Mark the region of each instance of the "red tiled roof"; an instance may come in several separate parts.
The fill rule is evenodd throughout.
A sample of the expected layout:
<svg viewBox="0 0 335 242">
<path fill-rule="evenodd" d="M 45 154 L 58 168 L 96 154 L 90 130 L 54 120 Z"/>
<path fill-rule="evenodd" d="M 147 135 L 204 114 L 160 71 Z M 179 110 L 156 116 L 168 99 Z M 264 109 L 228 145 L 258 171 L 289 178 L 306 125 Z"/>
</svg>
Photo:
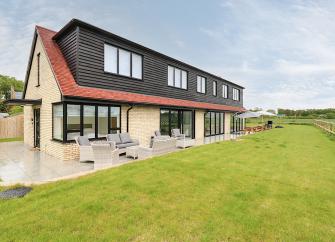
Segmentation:
<svg viewBox="0 0 335 242">
<path fill-rule="evenodd" d="M 244 108 L 225 105 L 191 101 L 178 99 L 132 93 L 121 91 L 110 90 L 88 87 L 81 86 L 76 83 L 63 55 L 59 47 L 52 38 L 57 32 L 38 26 L 36 26 L 37 33 L 40 37 L 52 67 L 55 76 L 60 88 L 61 92 L 63 96 L 91 98 L 92 99 L 109 100 L 117 102 L 130 103 L 149 104 L 167 106 L 171 106 L 195 108 L 204 109 L 232 111 L 237 112 L 244 111 Z"/>
</svg>

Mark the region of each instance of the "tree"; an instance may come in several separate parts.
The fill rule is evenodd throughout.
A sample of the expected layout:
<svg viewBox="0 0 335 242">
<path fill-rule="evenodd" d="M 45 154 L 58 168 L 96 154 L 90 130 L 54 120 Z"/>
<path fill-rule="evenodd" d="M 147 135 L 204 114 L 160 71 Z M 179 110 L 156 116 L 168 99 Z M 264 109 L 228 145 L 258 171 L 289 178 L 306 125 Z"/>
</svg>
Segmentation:
<svg viewBox="0 0 335 242">
<path fill-rule="evenodd" d="M 276 111 L 272 109 L 268 109 L 267 112 L 271 113 L 276 114 Z"/>
<path fill-rule="evenodd" d="M 23 90 L 24 84 L 22 81 L 15 79 L 17 78 L 1 75 L 0 74 L 0 112 L 8 112 L 13 108 L 8 108 L 1 100 L 6 100 L 10 98 L 11 94 L 11 87 L 13 87 L 15 92 L 22 92 Z"/>
</svg>

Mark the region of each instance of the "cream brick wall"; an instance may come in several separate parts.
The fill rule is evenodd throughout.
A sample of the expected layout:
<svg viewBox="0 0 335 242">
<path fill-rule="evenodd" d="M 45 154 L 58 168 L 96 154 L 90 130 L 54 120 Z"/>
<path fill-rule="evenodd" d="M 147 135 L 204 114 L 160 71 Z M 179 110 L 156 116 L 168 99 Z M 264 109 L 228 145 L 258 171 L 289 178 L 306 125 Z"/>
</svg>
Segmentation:
<svg viewBox="0 0 335 242">
<path fill-rule="evenodd" d="M 205 111 L 201 110 L 196 110 L 195 113 L 195 139 L 198 140 L 202 140 L 204 137 L 204 117 Z"/>
<path fill-rule="evenodd" d="M 231 123 L 230 125 L 231 119 L 231 115 L 233 114 L 229 113 L 225 113 L 225 122 L 224 126 L 225 130 L 224 133 L 226 134 L 230 134 L 230 127 Z"/>
<path fill-rule="evenodd" d="M 129 132 L 130 136 L 134 138 L 139 140 L 141 146 L 149 147 L 150 143 L 150 138 L 154 135 L 154 131 L 159 130 L 160 128 L 160 108 L 155 106 L 134 106 L 129 112 Z M 128 107 L 123 109 L 124 113 L 122 114 L 125 124 L 122 128 L 123 132 L 126 132 L 126 114 Z"/>
<path fill-rule="evenodd" d="M 34 146 L 34 132 L 33 113 L 33 109 L 40 108 L 40 149 L 42 151 L 59 158 L 65 160 L 73 159 L 78 157 L 78 150 L 74 144 L 63 144 L 52 140 L 52 103 L 61 101 L 61 94 L 41 42 L 40 37 L 37 37 L 37 39 L 30 72 L 25 98 L 28 99 L 42 99 L 42 103 L 41 106 L 25 106 L 24 111 L 24 142 L 30 146 Z M 37 54 L 40 53 L 40 86 L 36 88 L 37 82 Z"/>
</svg>

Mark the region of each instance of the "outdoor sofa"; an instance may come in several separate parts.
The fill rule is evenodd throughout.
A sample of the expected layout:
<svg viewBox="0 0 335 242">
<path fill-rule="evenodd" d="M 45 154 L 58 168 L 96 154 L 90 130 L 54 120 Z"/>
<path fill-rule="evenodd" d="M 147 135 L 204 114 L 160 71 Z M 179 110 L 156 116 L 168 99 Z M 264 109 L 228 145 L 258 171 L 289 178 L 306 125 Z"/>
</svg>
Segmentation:
<svg viewBox="0 0 335 242">
<path fill-rule="evenodd" d="M 138 146 L 139 145 L 139 141 L 130 137 L 129 133 L 125 132 L 124 133 L 116 134 L 108 134 L 106 137 L 107 141 L 112 145 L 116 145 L 114 146 L 119 149 L 119 154 L 127 152 L 126 151 L 126 147 L 134 146 Z"/>
</svg>

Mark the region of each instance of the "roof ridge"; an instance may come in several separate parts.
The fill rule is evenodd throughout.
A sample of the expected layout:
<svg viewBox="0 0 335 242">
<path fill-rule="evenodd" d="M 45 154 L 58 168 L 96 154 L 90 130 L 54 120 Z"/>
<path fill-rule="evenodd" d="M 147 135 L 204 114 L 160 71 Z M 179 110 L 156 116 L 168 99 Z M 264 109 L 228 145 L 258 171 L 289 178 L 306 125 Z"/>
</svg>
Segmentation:
<svg viewBox="0 0 335 242">
<path fill-rule="evenodd" d="M 50 32 L 52 32 L 56 34 L 58 32 L 53 30 L 52 30 L 42 26 L 38 25 L 37 25 L 34 27 L 38 30 L 41 29 L 46 30 Z"/>
</svg>

